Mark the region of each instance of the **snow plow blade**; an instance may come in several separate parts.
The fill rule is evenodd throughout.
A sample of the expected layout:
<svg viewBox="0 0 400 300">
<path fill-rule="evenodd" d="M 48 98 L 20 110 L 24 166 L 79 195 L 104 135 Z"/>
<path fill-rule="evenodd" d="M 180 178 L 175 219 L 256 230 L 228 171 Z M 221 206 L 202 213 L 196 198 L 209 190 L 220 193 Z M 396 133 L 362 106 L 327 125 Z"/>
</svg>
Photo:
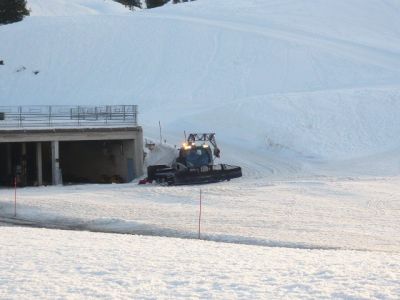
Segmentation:
<svg viewBox="0 0 400 300">
<path fill-rule="evenodd" d="M 151 166 L 148 170 L 148 181 L 155 181 L 158 183 L 169 185 L 183 185 L 204 184 L 224 181 L 228 181 L 232 179 L 242 177 L 242 171 L 240 167 L 223 164 L 218 165 L 204 166 L 197 168 L 188 168 L 184 170 L 178 171 L 167 166 Z"/>
</svg>

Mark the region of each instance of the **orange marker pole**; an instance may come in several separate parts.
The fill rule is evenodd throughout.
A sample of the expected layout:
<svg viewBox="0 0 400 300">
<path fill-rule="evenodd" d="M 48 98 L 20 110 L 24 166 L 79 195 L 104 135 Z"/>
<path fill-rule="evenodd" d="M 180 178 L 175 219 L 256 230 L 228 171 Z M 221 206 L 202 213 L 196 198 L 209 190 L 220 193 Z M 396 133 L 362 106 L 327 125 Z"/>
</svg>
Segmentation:
<svg viewBox="0 0 400 300">
<path fill-rule="evenodd" d="M 17 179 L 18 178 L 14 177 L 14 217 L 16 217 L 17 213 L 17 207 L 16 209 L 17 201 Z"/>
<path fill-rule="evenodd" d="M 202 206 L 202 191 L 200 188 L 200 196 L 199 207 L 200 205 L 199 210 L 199 215 L 198 232 L 198 239 L 202 238 L 201 237 L 201 222 Z"/>
</svg>

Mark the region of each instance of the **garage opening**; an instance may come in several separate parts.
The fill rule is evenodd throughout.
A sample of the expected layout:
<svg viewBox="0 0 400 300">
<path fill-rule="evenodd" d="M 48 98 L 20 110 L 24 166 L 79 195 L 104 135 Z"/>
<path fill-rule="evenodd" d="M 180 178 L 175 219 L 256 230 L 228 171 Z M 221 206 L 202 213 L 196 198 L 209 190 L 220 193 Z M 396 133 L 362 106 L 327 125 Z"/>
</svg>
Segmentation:
<svg viewBox="0 0 400 300">
<path fill-rule="evenodd" d="M 37 143 L 33 142 L 27 143 L 0 143 L 0 186 L 13 186 L 15 178 L 18 186 L 26 186 L 47 185 L 52 183 L 51 152 L 50 142 Z"/>
<path fill-rule="evenodd" d="M 97 141 L 68 141 L 60 142 L 59 146 L 60 156 L 60 167 L 62 175 L 63 184 L 90 183 L 123 183 L 132 181 L 135 177 L 134 168 L 134 140 L 99 140 Z"/>
</svg>

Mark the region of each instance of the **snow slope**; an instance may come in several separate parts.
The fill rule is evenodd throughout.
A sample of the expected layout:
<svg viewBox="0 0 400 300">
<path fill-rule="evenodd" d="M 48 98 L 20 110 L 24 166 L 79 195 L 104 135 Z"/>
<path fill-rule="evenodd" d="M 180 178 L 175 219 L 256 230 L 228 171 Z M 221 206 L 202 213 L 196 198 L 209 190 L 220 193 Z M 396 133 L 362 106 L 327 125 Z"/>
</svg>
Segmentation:
<svg viewBox="0 0 400 300">
<path fill-rule="evenodd" d="M 57 17 L 67 1 L 51 1 L 54 8 L 41 5 L 42 1 L 30 0 L 34 15 L 19 23 L 0 27 L 0 54 L 5 63 L 0 69 L 0 103 L 4 105 L 25 104 L 84 104 L 133 103 L 140 105 L 141 122 L 148 136 L 156 138 L 158 119 L 162 122 L 166 139 L 173 144 L 180 142 L 183 131 L 217 131 L 225 161 L 243 165 L 247 176 L 282 175 L 305 172 L 313 174 L 325 174 L 338 171 L 342 174 L 396 175 L 400 173 L 397 153 L 400 146 L 400 35 L 399 2 L 394 0 L 287 1 L 265 0 L 240 1 L 226 0 L 205 0 L 131 13 L 108 2 L 81 0 L 68 1 L 67 16 Z M 33 75 L 32 70 L 41 70 L 37 76 Z M 92 8 L 102 15 L 92 15 Z M 26 71 L 15 72 L 23 65 Z"/>
<path fill-rule="evenodd" d="M 72 16 L 87 15 L 122 14 L 129 13 L 129 11 L 121 5 L 117 3 L 112 0 L 76 0 L 72 1 L 68 0 L 29 0 L 27 5 L 30 10 L 30 15 L 35 17 L 38 16 L 46 16 L 50 17 L 61 16 Z"/>
<path fill-rule="evenodd" d="M 190 298 L 291 298 L 374 298 L 395 299 L 399 296 L 400 156 L 400 18 L 400 3 L 395 0 L 284 0 L 204 0 L 132 13 L 116 3 L 100 0 L 28 0 L 33 15 L 18 23 L 0 27 L 0 59 L 6 63 L 0 67 L 0 105 L 133 103 L 140 105 L 140 120 L 148 137 L 158 138 L 158 121 L 162 121 L 164 137 L 172 144 L 180 142 L 183 131 L 216 131 L 224 160 L 244 167 L 245 177 L 231 182 L 203 186 L 202 238 L 213 242 L 187 240 L 197 237 L 199 187 L 171 187 L 124 185 L 91 185 L 18 189 L 18 223 L 72 229 L 164 236 L 168 238 L 0 227 L 0 258 L 0 298 Z M 9 222 L 13 215 L 13 190 L 0 189 L 0 220 Z M 158 160 L 160 154 L 154 152 L 151 159 Z"/>
<path fill-rule="evenodd" d="M 0 237 L 0 256 L 2 260 L 0 271 L 0 298 L 13 299 L 29 298 L 52 299 L 56 298 L 147 299 L 326 299 L 397 299 L 400 292 L 399 254 L 389 254 L 348 251 L 337 251 L 282 249 L 275 249 L 242 245 L 231 245 L 210 242 L 124 235 L 96 234 L 84 232 L 74 232 L 38 229 L 7 228 L 3 226 Z"/>
</svg>

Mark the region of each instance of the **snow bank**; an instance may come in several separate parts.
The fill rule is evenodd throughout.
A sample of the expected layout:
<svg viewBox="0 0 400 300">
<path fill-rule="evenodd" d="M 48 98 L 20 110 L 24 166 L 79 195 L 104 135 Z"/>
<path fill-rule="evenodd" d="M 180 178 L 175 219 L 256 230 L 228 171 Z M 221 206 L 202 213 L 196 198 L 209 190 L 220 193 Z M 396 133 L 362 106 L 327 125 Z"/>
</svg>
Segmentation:
<svg viewBox="0 0 400 300">
<path fill-rule="evenodd" d="M 153 148 L 151 149 L 146 150 L 147 152 L 145 163 L 146 166 L 159 165 L 167 165 L 171 166 L 175 160 L 178 156 L 178 151 L 177 149 L 166 144 L 155 143 Z"/>
</svg>

